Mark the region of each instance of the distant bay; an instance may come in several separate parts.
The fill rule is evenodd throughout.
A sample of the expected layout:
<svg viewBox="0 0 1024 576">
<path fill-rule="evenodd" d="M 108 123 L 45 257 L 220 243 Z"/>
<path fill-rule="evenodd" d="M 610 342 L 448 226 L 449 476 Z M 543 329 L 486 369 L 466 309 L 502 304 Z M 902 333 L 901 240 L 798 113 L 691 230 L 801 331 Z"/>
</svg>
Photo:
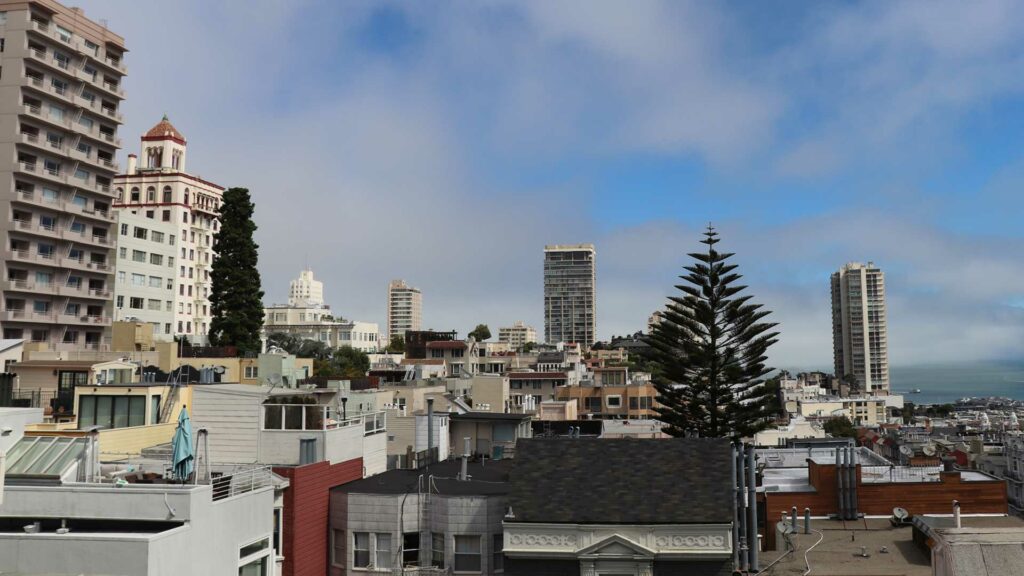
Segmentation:
<svg viewBox="0 0 1024 576">
<path fill-rule="evenodd" d="M 1024 361 L 989 361 L 967 363 L 890 367 L 890 387 L 893 393 L 903 393 L 905 400 L 918 404 L 951 403 L 963 397 L 1005 397 L 1024 401 Z M 908 392 L 915 389 L 921 389 L 921 393 L 913 394 Z"/>
</svg>

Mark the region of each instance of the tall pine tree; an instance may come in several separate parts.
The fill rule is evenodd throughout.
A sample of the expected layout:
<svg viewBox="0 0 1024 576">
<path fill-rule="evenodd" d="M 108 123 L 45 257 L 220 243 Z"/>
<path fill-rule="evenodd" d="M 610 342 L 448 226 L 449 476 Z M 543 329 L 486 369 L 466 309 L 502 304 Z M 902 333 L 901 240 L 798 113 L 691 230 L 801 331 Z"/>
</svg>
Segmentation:
<svg viewBox="0 0 1024 576">
<path fill-rule="evenodd" d="M 254 207 L 247 188 L 230 188 L 224 192 L 220 212 L 220 228 L 214 238 L 214 250 L 217 256 L 211 267 L 212 281 L 210 299 L 213 317 L 209 334 L 212 345 L 235 345 L 241 352 L 258 352 L 260 348 L 260 333 L 263 322 L 263 311 L 261 281 L 257 268 L 258 258 L 258 247 L 253 238 L 256 226 L 252 219 Z"/>
<path fill-rule="evenodd" d="M 671 297 L 660 323 L 656 324 L 648 337 L 653 382 L 657 392 L 659 420 L 666 424 L 665 431 L 674 436 L 694 434 L 704 437 L 728 437 L 736 439 L 750 435 L 769 426 L 772 414 L 772 392 L 765 384 L 764 377 L 772 370 L 765 366 L 767 348 L 776 342 L 777 332 L 772 331 L 776 324 L 761 321 L 770 313 L 750 301 L 752 296 L 739 294 L 747 287 L 737 283 L 742 276 L 735 272 L 737 266 L 726 262 L 734 254 L 718 252 L 714 247 L 719 241 L 717 233 L 709 226 L 701 242 L 707 246 L 707 251 L 688 254 L 695 261 L 680 278 L 685 282 L 675 287 L 683 294 Z"/>
</svg>

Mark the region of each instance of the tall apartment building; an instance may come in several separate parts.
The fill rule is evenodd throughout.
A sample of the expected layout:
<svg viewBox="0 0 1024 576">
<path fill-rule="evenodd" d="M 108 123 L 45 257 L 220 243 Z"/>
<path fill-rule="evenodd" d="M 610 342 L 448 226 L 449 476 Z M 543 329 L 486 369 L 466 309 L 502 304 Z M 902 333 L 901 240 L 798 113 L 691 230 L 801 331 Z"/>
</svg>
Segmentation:
<svg viewBox="0 0 1024 576">
<path fill-rule="evenodd" d="M 17 1 L 0 0 L 0 176 L 2 182 L 0 232 L 3 236 L 1 325 L 3 338 L 22 338 L 60 349 L 77 348 L 100 349 L 109 345 L 115 215 L 112 211 L 112 180 L 118 169 L 114 158 L 121 143 L 116 132 L 123 119 L 119 107 L 125 96 L 120 84 L 125 73 L 123 38 L 87 18 L 80 9 L 68 8 L 52 0 Z"/>
<path fill-rule="evenodd" d="M 141 137 L 141 163 L 135 154 L 129 154 L 127 172 L 115 177 L 115 206 L 118 216 L 119 231 L 115 293 L 115 313 L 118 320 L 133 318 L 152 324 L 155 339 L 169 340 L 176 336 L 186 336 L 192 343 L 205 344 L 212 315 L 209 302 L 211 265 L 214 258 L 213 245 L 214 236 L 219 229 L 219 211 L 224 188 L 186 173 L 187 146 L 185 137 L 165 117 Z"/>
<path fill-rule="evenodd" d="M 323 291 L 323 283 L 314 279 L 314 275 L 312 269 L 306 268 L 300 272 L 299 277 L 291 281 L 289 289 L 289 305 L 294 306 L 306 306 L 313 307 L 324 305 Z"/>
<path fill-rule="evenodd" d="M 410 330 L 415 331 L 421 330 L 422 320 L 422 295 L 419 288 L 408 286 L 404 280 L 394 280 L 389 283 L 387 301 L 387 323 L 388 329 L 387 342 L 392 336 L 396 335 L 404 337 L 406 331 Z"/>
<path fill-rule="evenodd" d="M 832 303 L 835 376 L 840 379 L 852 374 L 856 379 L 858 391 L 866 393 L 889 393 L 889 372 L 884 273 L 870 261 L 866 266 L 860 263 L 849 263 L 831 275 L 831 299 Z"/>
<path fill-rule="evenodd" d="M 573 245 L 549 245 L 544 248 L 544 301 L 545 341 L 550 344 L 565 342 L 577 343 L 585 347 L 590 347 L 596 339 L 596 271 L 595 264 L 596 252 L 593 244 L 577 244 Z"/>
<path fill-rule="evenodd" d="M 537 332 L 532 326 L 528 326 L 522 321 L 517 321 L 510 327 L 499 327 L 499 342 L 508 343 L 512 349 L 518 349 L 528 343 L 537 343 Z"/>
</svg>

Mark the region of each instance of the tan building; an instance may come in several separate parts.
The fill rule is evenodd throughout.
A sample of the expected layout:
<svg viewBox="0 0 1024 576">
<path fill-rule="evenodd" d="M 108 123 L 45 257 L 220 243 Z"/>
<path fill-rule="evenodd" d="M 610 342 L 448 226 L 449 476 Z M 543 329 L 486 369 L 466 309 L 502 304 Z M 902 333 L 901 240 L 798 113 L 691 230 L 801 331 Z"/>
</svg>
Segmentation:
<svg viewBox="0 0 1024 576">
<path fill-rule="evenodd" d="M 219 231 L 219 212 L 224 188 L 186 172 L 187 144 L 184 135 L 165 117 L 141 137 L 141 162 L 135 154 L 128 155 L 127 173 L 118 175 L 114 180 L 119 229 L 115 289 L 115 320 L 141 320 L 151 325 L 154 339 L 169 341 L 176 336 L 185 336 L 193 343 L 206 345 L 212 316 L 209 300 L 214 235 Z"/>
<path fill-rule="evenodd" d="M 858 392 L 872 394 L 889 392 L 889 374 L 885 288 L 884 273 L 870 261 L 866 266 L 860 263 L 849 263 L 831 275 L 831 288 L 835 377 L 841 380 L 850 374 L 855 378 Z"/>
<path fill-rule="evenodd" d="M 289 289 L 289 305 L 294 306 L 321 306 L 324 304 L 323 289 L 323 282 L 314 279 L 313 271 L 308 267 L 300 272 L 299 277 L 291 281 Z"/>
<path fill-rule="evenodd" d="M 389 283 L 387 301 L 387 342 L 393 335 L 404 336 L 406 331 L 416 331 L 421 330 L 422 322 L 422 294 L 419 288 L 408 286 L 404 280 L 394 280 Z"/>
<path fill-rule="evenodd" d="M 120 84 L 124 75 L 124 39 L 85 17 L 81 10 L 68 8 L 52 0 L 21 1 L 0 0 L 0 36 L 3 40 L 0 56 L 0 101 L 4 107 L 0 119 L 0 172 L 5 190 L 0 196 L 4 215 L 0 220 L 0 232 L 3 236 L 2 281 L 3 305 L 0 320 L 4 338 L 22 338 L 57 349 L 108 348 L 106 336 L 111 321 L 115 231 L 112 179 L 119 170 L 114 158 L 121 144 L 116 132 L 123 119 L 119 108 L 125 94 Z"/>
<path fill-rule="evenodd" d="M 529 343 L 537 343 L 537 332 L 532 326 L 528 326 L 522 321 L 517 321 L 510 327 L 499 327 L 499 342 L 507 343 L 512 350 L 517 350 Z"/>
<path fill-rule="evenodd" d="M 659 405 L 656 401 L 657 392 L 651 383 L 620 386 L 567 386 L 559 387 L 556 392 L 556 400 L 577 400 L 579 404 L 579 413 L 593 419 L 621 418 L 636 419 L 655 419 L 658 415 L 653 409 Z"/>
</svg>

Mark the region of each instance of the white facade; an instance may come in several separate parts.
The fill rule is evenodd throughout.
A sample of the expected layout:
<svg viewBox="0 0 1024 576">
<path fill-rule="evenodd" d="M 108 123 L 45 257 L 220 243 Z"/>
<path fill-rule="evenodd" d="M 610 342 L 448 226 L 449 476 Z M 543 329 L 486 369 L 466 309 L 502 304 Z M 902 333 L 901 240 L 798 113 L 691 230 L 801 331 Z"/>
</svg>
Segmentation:
<svg viewBox="0 0 1024 576">
<path fill-rule="evenodd" d="M 331 347 L 349 346 L 368 353 L 377 352 L 383 349 L 378 323 L 335 319 L 328 306 L 309 307 L 273 305 L 264 309 L 264 330 L 266 334 L 284 333 L 310 340 L 322 342 Z"/>
<path fill-rule="evenodd" d="M 845 265 L 831 276 L 835 377 L 841 379 L 851 375 L 856 379 L 859 393 L 887 393 L 889 389 L 889 374 L 885 288 L 884 273 L 870 261 L 866 266 L 856 262 Z"/>
<path fill-rule="evenodd" d="M 289 292 L 289 305 L 299 307 L 315 307 L 324 305 L 323 290 L 323 283 L 314 279 L 313 271 L 308 268 L 300 272 L 299 277 L 291 281 Z"/>
<path fill-rule="evenodd" d="M 510 327 L 499 327 L 499 342 L 506 343 L 513 349 L 517 349 L 522 347 L 528 343 L 537 343 L 537 332 L 532 326 L 528 326 L 522 321 L 517 321 Z"/>
<path fill-rule="evenodd" d="M 387 301 L 387 340 L 396 335 L 404 337 L 406 331 L 417 331 L 422 329 L 422 294 L 419 288 L 408 286 L 404 280 L 394 280 L 389 283 Z"/>
<path fill-rule="evenodd" d="M 218 215 L 224 188 L 185 173 L 186 143 L 184 137 L 165 118 L 142 137 L 143 163 L 140 167 L 135 155 L 129 155 L 128 172 L 115 177 L 115 194 L 119 225 L 115 288 L 115 320 L 134 319 L 153 325 L 155 339 L 170 340 L 176 336 L 186 336 L 194 343 L 206 343 L 212 315 L 209 299 L 210 287 L 210 268 L 214 259 L 213 242 L 219 227 Z"/>
</svg>

